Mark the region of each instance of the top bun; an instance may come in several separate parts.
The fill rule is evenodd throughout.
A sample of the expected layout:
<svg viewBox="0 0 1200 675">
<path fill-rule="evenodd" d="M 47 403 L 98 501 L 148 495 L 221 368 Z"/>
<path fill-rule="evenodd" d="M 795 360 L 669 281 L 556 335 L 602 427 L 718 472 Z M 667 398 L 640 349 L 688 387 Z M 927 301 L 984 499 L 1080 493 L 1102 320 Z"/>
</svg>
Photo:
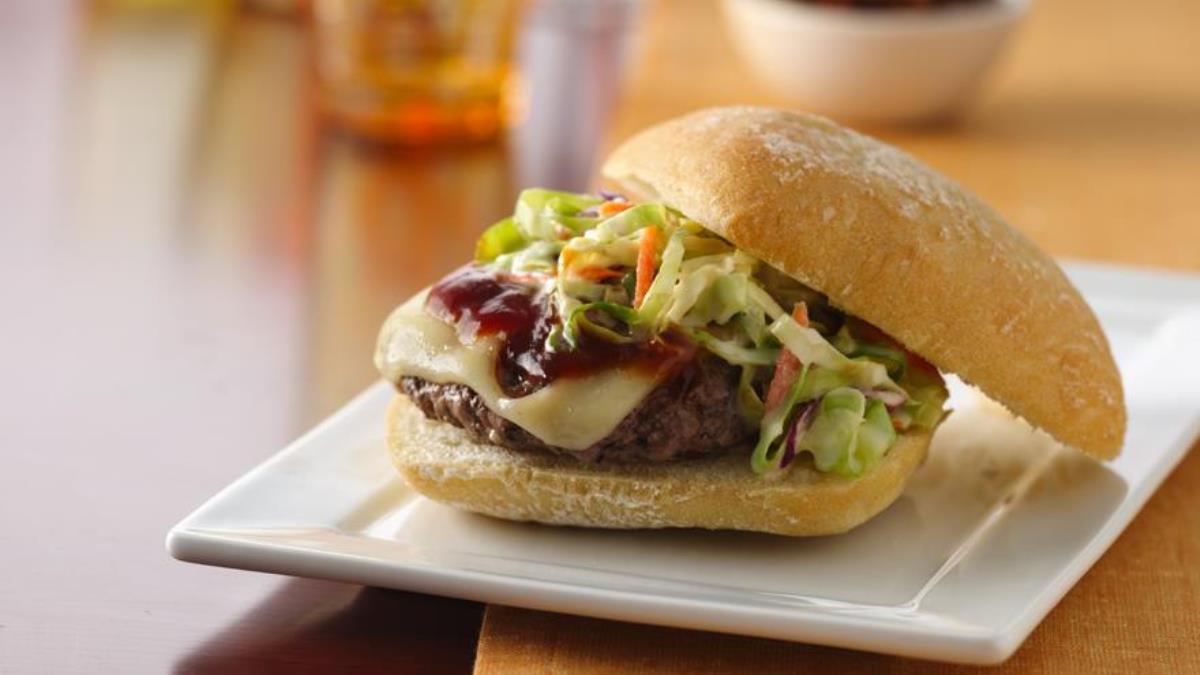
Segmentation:
<svg viewBox="0 0 1200 675">
<path fill-rule="evenodd" d="M 815 116 L 768 108 L 732 107 L 702 110 L 646 129 L 616 149 L 603 167 L 604 176 L 637 199 L 665 202 L 762 260 L 827 295 L 833 305 L 874 324 L 946 372 L 953 372 L 1055 438 L 1098 458 L 1115 458 L 1122 446 L 1126 419 L 1121 382 L 1106 340 L 1093 313 L 1056 263 L 975 196 L 899 150 Z"/>
</svg>

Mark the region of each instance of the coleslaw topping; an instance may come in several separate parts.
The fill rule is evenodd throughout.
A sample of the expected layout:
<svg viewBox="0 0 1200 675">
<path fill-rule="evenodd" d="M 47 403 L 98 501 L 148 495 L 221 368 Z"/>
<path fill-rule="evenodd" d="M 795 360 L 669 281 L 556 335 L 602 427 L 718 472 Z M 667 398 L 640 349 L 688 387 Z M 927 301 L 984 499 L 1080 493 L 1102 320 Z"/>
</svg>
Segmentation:
<svg viewBox="0 0 1200 675">
<path fill-rule="evenodd" d="M 933 429 L 945 414 L 946 388 L 936 369 L 872 325 L 838 310 L 821 294 L 750 255 L 678 211 L 660 203 L 633 204 L 612 192 L 591 195 L 532 189 L 520 194 L 513 215 L 489 227 L 478 240 L 475 264 L 510 278 L 523 278 L 546 289 L 560 323 L 546 337 L 546 350 L 580 349 L 585 339 L 619 343 L 660 340 L 667 331 L 684 334 L 713 356 L 741 369 L 736 400 L 740 417 L 758 429 L 758 440 L 749 458 L 753 472 L 776 477 L 807 456 L 815 470 L 855 478 L 875 466 L 903 432 L 911 428 Z"/>
</svg>

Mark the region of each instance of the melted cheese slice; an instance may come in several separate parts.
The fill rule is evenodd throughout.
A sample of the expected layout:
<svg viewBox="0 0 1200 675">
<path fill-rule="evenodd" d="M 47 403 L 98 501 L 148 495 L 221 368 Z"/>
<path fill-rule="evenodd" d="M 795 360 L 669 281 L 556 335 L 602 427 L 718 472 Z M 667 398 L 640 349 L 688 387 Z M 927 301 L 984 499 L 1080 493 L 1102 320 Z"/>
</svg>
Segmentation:
<svg viewBox="0 0 1200 675">
<path fill-rule="evenodd" d="M 414 376 L 440 384 L 460 384 L 474 389 L 490 409 L 529 432 L 547 444 L 573 450 L 582 450 L 604 439 L 657 385 L 656 378 L 631 370 L 608 370 L 584 377 L 560 379 L 530 395 L 518 398 L 506 397 L 495 382 L 494 368 L 499 346 L 495 338 L 482 339 L 471 345 L 461 344 L 454 328 L 423 310 L 427 291 L 422 291 L 392 313 L 381 331 L 375 356 L 376 365 L 385 378 L 395 383 L 403 376 Z"/>
</svg>

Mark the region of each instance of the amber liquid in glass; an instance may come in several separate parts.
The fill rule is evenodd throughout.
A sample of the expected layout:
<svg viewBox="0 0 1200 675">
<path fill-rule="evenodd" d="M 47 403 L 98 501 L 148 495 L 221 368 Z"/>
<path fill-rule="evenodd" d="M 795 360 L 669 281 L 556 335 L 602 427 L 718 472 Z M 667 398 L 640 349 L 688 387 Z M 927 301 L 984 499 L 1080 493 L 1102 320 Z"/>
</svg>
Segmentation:
<svg viewBox="0 0 1200 675">
<path fill-rule="evenodd" d="M 516 13 L 515 0 L 318 0 L 316 5 L 318 57 L 323 107 L 336 123 L 355 134 L 380 141 L 409 145 L 484 141 L 495 137 L 508 119 L 512 39 Z"/>
</svg>

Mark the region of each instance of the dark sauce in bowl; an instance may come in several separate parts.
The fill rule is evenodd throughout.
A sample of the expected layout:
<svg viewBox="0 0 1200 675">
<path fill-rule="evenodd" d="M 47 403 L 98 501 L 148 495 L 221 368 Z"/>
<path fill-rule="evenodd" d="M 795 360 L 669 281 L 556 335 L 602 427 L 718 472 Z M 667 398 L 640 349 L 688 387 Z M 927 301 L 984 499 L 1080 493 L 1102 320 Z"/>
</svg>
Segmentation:
<svg viewBox="0 0 1200 675">
<path fill-rule="evenodd" d="M 575 348 L 551 344 L 551 334 L 560 322 L 545 286 L 539 277 L 499 273 L 476 265 L 467 265 L 445 277 L 431 288 L 426 303 L 426 311 L 456 328 L 460 340 L 465 344 L 490 336 L 500 336 L 501 349 L 496 362 L 496 379 L 506 396 L 518 397 L 530 394 L 560 378 L 580 377 L 611 369 L 633 369 L 662 380 L 696 356 L 696 345 L 680 332 L 668 331 L 652 339 L 617 343 L 584 332 Z"/>
</svg>

